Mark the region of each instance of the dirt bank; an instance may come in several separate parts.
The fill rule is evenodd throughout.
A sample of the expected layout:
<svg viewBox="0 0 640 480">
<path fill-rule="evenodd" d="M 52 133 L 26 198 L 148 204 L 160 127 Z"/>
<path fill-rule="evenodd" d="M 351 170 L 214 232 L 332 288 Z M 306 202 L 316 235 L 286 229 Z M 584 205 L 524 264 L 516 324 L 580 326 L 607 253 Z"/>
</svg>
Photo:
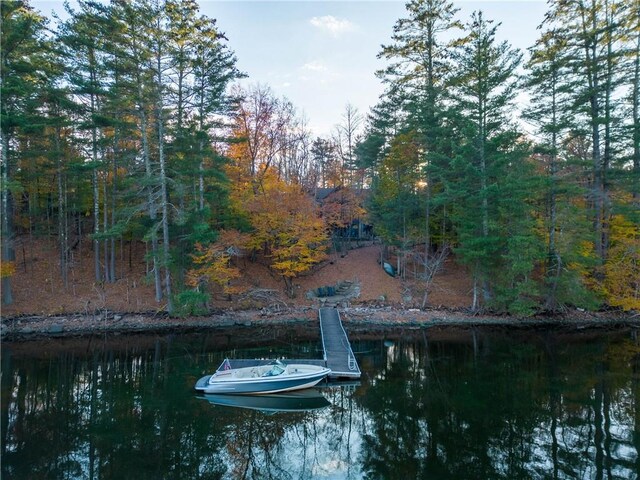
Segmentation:
<svg viewBox="0 0 640 480">
<path fill-rule="evenodd" d="M 133 312 L 144 314 L 167 309 L 165 301 L 156 302 L 153 286 L 148 277 L 146 269 L 144 245 L 134 244 L 128 258 L 118 258 L 118 280 L 113 283 L 95 282 L 92 244 L 86 241 L 75 252 L 67 284 L 63 283 L 57 262 L 57 245 L 53 240 L 20 238 L 16 273 L 12 276 L 13 304 L 0 307 L 2 316 L 30 315 L 35 316 L 68 316 L 80 311 L 87 316 L 96 311 Z M 332 286 L 342 281 L 352 281 L 358 284 L 358 296 L 351 303 L 380 302 L 390 306 L 403 304 L 407 307 L 421 305 L 423 293 L 419 285 L 388 276 L 379 264 L 380 246 L 374 245 L 350 250 L 343 255 L 331 254 L 327 260 L 294 281 L 295 298 L 289 298 L 285 293 L 284 280 L 259 261 L 253 262 L 246 258 L 239 259 L 238 267 L 242 273 L 237 286 L 245 290 L 246 294 L 231 298 L 218 292 L 211 292 L 209 307 L 223 310 L 254 309 L 276 305 L 289 308 L 313 307 L 317 302 L 308 299 L 306 293 L 319 287 Z M 432 285 L 429 300 L 429 305 L 456 308 L 471 306 L 471 282 L 467 271 L 451 260 L 445 266 Z M 261 299 L 251 296 L 251 292 L 269 293 Z"/>
</svg>

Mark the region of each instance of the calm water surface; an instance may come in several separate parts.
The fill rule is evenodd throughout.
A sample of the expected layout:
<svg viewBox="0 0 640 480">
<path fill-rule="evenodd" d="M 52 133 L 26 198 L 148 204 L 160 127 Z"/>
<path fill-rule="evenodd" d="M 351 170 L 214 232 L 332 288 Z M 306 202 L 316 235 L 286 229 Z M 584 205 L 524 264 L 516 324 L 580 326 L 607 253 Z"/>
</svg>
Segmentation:
<svg viewBox="0 0 640 480">
<path fill-rule="evenodd" d="M 2 345 L 2 479 L 14 479 L 394 479 L 637 479 L 640 466 L 640 343 L 636 332 L 564 334 L 559 332 L 503 333 L 479 330 L 395 332 L 379 338 L 351 339 L 364 375 L 359 385 L 322 388 L 320 398 L 297 406 L 304 409 L 284 412 L 215 405 L 197 396 L 191 388 L 198 377 L 216 368 L 224 357 L 320 357 L 318 340 L 295 341 L 290 331 L 247 331 L 178 336 L 128 336 Z"/>
</svg>

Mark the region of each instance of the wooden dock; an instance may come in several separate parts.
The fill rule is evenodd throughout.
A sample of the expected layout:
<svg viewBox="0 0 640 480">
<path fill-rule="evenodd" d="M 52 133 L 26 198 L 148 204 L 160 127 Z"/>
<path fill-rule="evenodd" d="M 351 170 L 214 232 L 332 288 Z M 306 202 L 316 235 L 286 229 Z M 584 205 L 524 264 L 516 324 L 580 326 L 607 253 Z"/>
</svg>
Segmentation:
<svg viewBox="0 0 640 480">
<path fill-rule="evenodd" d="M 287 363 L 297 363 L 318 365 L 330 368 L 333 372 L 329 375 L 329 379 L 360 379 L 361 373 L 340 318 L 338 310 L 334 308 L 320 308 L 319 313 L 320 329 L 324 355 L 324 359 L 287 359 Z M 238 368 L 262 365 L 269 363 L 273 360 L 265 359 L 228 359 L 232 368 Z"/>
<path fill-rule="evenodd" d="M 354 355 L 347 335 L 342 324 L 338 310 L 335 308 L 320 308 L 319 313 L 320 327 L 326 366 L 332 370 L 331 376 L 335 378 L 360 378 L 361 374 L 360 370 Z"/>
</svg>

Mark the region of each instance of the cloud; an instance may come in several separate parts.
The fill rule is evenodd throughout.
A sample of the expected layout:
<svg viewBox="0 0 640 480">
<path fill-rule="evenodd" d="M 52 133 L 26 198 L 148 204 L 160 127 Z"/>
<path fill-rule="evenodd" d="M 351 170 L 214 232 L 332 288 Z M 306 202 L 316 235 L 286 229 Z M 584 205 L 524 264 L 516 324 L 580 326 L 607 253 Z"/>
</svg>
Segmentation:
<svg viewBox="0 0 640 480">
<path fill-rule="evenodd" d="M 303 65 L 301 69 L 314 72 L 326 72 L 328 69 L 325 65 L 320 62 L 316 61 L 312 61 Z"/>
<path fill-rule="evenodd" d="M 311 18 L 310 23 L 313 26 L 329 33 L 333 36 L 337 37 L 342 34 L 348 32 L 355 30 L 356 25 L 346 19 L 337 18 L 331 15 L 324 16 Z"/>
</svg>

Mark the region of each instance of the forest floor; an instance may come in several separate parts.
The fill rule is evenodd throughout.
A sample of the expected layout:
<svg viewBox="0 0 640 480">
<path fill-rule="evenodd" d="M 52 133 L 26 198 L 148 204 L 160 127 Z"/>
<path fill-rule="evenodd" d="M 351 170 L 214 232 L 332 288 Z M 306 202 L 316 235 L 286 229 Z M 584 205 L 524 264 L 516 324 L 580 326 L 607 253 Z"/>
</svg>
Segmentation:
<svg viewBox="0 0 640 480">
<path fill-rule="evenodd" d="M 124 245 L 116 265 L 118 280 L 114 283 L 95 282 L 92 246 L 88 241 L 73 249 L 67 285 L 62 280 L 55 240 L 23 238 L 18 239 L 16 251 L 16 271 L 11 280 L 12 286 L 13 304 L 2 307 L 2 316 L 31 315 L 47 316 L 74 313 L 89 313 L 106 310 L 114 312 L 162 312 L 166 306 L 165 302 L 155 302 L 153 286 L 147 274 L 144 248 L 143 244 Z M 221 294 L 216 294 L 209 304 L 213 309 L 259 309 L 275 304 L 287 307 L 316 306 L 317 300 L 307 298 L 307 292 L 320 287 L 332 286 L 342 281 L 352 281 L 359 285 L 359 296 L 350 300 L 350 304 L 375 304 L 381 306 L 416 307 L 422 302 L 423 290 L 416 284 L 387 275 L 379 264 L 380 246 L 372 245 L 347 251 L 343 256 L 332 252 L 324 263 L 294 281 L 295 298 L 286 297 L 284 281 L 260 261 L 252 262 L 243 256 L 237 264 L 243 275 L 238 282 L 247 292 L 231 299 Z M 471 303 L 471 282 L 465 269 L 456 265 L 453 261 L 448 261 L 431 286 L 429 305 L 456 308 L 468 307 Z"/>
<path fill-rule="evenodd" d="M 125 245 L 117 262 L 118 281 L 110 284 L 95 281 L 91 244 L 86 242 L 72 251 L 72 267 L 65 287 L 60 273 L 54 240 L 24 238 L 17 242 L 16 272 L 12 278 L 13 304 L 2 308 L 2 337 L 21 338 L 37 335 L 61 336 L 104 331 L 139 331 L 199 328 L 215 326 L 246 326 L 257 323 L 299 324 L 314 321 L 317 317 L 318 298 L 308 299 L 307 291 L 348 281 L 358 286 L 359 296 L 339 301 L 345 323 L 354 327 L 391 326 L 401 324 L 418 327 L 436 324 L 517 324 L 524 325 L 549 323 L 549 318 L 526 320 L 507 317 L 477 318 L 466 310 L 471 304 L 471 280 L 465 269 L 448 260 L 431 285 L 427 308 L 421 309 L 424 290 L 420 283 L 406 281 L 386 274 L 380 265 L 380 245 L 372 245 L 350 250 L 345 255 L 331 254 L 326 261 L 294 282 L 295 298 L 284 295 L 284 281 L 258 261 L 254 263 L 243 257 L 238 263 L 243 275 L 239 282 L 246 290 L 245 294 L 230 299 L 223 295 L 216 295 L 210 302 L 211 315 L 178 319 L 168 317 L 164 312 L 167 304 L 155 302 L 153 289 L 146 272 L 144 244 Z M 595 325 L 610 322 L 612 318 L 625 323 L 640 321 L 637 316 L 573 311 L 564 320 Z"/>
</svg>

